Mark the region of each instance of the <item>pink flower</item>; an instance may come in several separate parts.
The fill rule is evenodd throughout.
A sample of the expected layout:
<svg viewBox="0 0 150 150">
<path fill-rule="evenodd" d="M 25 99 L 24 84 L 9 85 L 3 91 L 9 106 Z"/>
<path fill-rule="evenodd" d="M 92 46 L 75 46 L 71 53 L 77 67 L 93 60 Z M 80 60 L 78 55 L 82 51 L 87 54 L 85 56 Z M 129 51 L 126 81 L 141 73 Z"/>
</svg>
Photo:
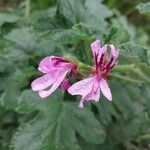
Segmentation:
<svg viewBox="0 0 150 150">
<path fill-rule="evenodd" d="M 54 56 L 49 56 L 45 58 L 40 62 L 38 69 L 40 71 L 45 74 L 43 76 L 38 78 L 32 82 L 31 86 L 33 91 L 37 91 L 38 92 L 40 97 L 44 98 L 48 96 L 54 92 L 61 84 L 63 81 L 65 77 L 68 72 L 72 73 L 75 72 L 76 68 L 76 65 L 60 57 Z M 65 88 L 70 88 L 66 86 Z"/>
<path fill-rule="evenodd" d="M 90 77 L 86 79 L 84 79 L 72 85 L 68 90 L 68 92 L 72 95 L 80 95 L 82 96 L 79 104 L 79 107 L 83 107 L 83 102 L 86 101 L 92 100 L 99 101 L 100 97 L 100 90 L 106 98 L 111 101 L 112 99 L 112 95 L 110 89 L 106 80 L 112 68 L 117 64 L 117 60 L 119 55 L 118 51 L 111 43 L 110 45 L 106 44 L 105 45 L 101 47 L 100 42 L 101 41 L 97 40 L 95 42 L 91 44 L 92 52 L 93 52 L 94 62 L 95 65 Z M 108 56 L 108 47 L 110 50 L 109 58 Z"/>
</svg>

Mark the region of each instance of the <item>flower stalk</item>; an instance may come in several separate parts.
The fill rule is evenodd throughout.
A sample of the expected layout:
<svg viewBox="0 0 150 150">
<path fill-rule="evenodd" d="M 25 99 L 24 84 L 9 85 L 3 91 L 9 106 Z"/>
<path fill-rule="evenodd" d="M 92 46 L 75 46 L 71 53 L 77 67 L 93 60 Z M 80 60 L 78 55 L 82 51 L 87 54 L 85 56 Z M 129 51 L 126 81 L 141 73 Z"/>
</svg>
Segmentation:
<svg viewBox="0 0 150 150">
<path fill-rule="evenodd" d="M 28 18 L 29 18 L 30 14 L 30 6 L 31 0 L 26 0 L 25 3 L 25 17 Z"/>
</svg>

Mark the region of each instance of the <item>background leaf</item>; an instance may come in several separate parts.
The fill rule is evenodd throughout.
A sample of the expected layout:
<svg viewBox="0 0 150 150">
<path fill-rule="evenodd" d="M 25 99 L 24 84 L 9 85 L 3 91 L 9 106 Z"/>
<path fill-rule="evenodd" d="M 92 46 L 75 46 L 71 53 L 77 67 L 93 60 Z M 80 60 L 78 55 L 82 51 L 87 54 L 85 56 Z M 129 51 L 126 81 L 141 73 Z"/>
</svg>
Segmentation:
<svg viewBox="0 0 150 150">
<path fill-rule="evenodd" d="M 150 2 L 146 2 L 148 3 L 141 3 L 137 6 L 135 7 L 138 9 L 141 14 L 149 14 L 150 12 Z"/>
<path fill-rule="evenodd" d="M 19 20 L 19 16 L 16 15 L 11 13 L 0 13 L 0 27 L 5 23 L 14 23 L 18 21 Z"/>
</svg>

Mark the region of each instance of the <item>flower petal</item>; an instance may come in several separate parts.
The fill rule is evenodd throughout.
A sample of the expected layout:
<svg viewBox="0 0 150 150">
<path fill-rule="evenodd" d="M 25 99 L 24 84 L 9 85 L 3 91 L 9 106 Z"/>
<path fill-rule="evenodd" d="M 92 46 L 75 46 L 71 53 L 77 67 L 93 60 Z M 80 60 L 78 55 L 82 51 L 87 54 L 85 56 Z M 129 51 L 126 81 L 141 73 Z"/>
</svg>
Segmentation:
<svg viewBox="0 0 150 150">
<path fill-rule="evenodd" d="M 68 69 L 72 69 L 74 66 L 75 65 L 65 60 L 61 57 L 53 56 L 49 56 L 45 58 L 40 62 L 38 69 L 40 71 L 44 73 L 48 73 L 55 72 L 55 70 L 57 71 L 61 69 L 66 69 L 64 68 Z"/>
<path fill-rule="evenodd" d="M 92 100 L 99 101 L 100 97 L 100 78 L 99 78 L 96 76 L 98 75 L 94 76 L 93 77 L 82 80 L 72 85 L 68 90 L 68 92 L 72 95 L 81 95 L 82 97 L 80 101 L 79 106 L 80 107 L 82 108 L 83 106 L 83 102 L 86 101 Z"/>
<path fill-rule="evenodd" d="M 46 88 L 52 84 L 53 84 L 54 80 L 54 78 L 51 78 L 53 77 L 48 74 L 47 74 L 34 80 L 31 84 L 31 85 L 33 91 L 38 91 L 42 90 Z"/>
<path fill-rule="evenodd" d="M 58 75 L 54 78 L 56 79 L 54 83 L 50 89 L 48 90 L 39 91 L 39 96 L 42 98 L 44 98 L 48 96 L 54 92 L 60 85 L 65 77 L 65 76 L 69 70 L 65 71 L 66 72 L 62 71 L 64 72 L 60 71 L 60 72 L 56 74 Z"/>
<path fill-rule="evenodd" d="M 40 71 L 44 73 L 48 73 L 51 69 L 51 64 L 52 66 L 51 62 L 52 64 L 52 59 L 50 59 L 54 56 L 49 56 L 45 58 L 40 62 L 38 69 Z"/>
<path fill-rule="evenodd" d="M 91 92 L 86 98 L 86 100 L 96 100 L 94 101 L 98 102 L 100 98 L 100 87 L 96 90 L 98 91 Z"/>
<path fill-rule="evenodd" d="M 97 40 L 91 44 L 91 47 L 93 54 L 94 59 L 96 64 L 97 64 L 97 61 L 98 63 L 101 57 L 102 53 L 102 51 L 100 41 L 101 40 Z"/>
<path fill-rule="evenodd" d="M 101 77 L 100 86 L 101 90 L 103 94 L 108 100 L 112 101 L 112 95 L 109 87 L 106 81 L 107 80 L 105 80 L 102 78 Z"/>
<path fill-rule="evenodd" d="M 94 81 L 93 86 L 91 92 L 87 95 L 86 95 L 85 99 L 88 100 L 92 100 L 99 101 L 100 95 L 100 83 L 101 79 L 97 77 L 95 77 L 95 83 Z"/>
<path fill-rule="evenodd" d="M 111 56 L 115 58 L 116 60 L 118 58 L 119 54 L 118 50 L 113 46 L 115 45 L 110 44 L 109 46 L 111 49 Z"/>
<path fill-rule="evenodd" d="M 81 99 L 79 103 L 79 107 L 82 108 L 84 107 L 83 102 L 86 100 L 82 98 Z"/>
<path fill-rule="evenodd" d="M 100 48 L 100 40 L 97 40 L 91 44 L 91 47 L 93 54 L 94 57 L 94 54 L 99 52 Z"/>
<path fill-rule="evenodd" d="M 92 92 L 85 96 L 82 96 L 82 97 L 79 103 L 79 107 L 82 108 L 84 107 L 83 103 L 85 102 L 83 101 L 95 100 L 96 102 L 99 101 L 100 97 L 100 88 L 98 88 L 95 94 L 95 91 L 93 94 Z"/>
<path fill-rule="evenodd" d="M 93 82 L 95 82 L 94 79 L 95 81 L 95 76 L 93 77 L 91 77 L 80 81 L 72 85 L 68 90 L 68 92 L 72 95 L 80 95 L 85 96 L 89 93 L 91 92 L 93 86 Z"/>
</svg>

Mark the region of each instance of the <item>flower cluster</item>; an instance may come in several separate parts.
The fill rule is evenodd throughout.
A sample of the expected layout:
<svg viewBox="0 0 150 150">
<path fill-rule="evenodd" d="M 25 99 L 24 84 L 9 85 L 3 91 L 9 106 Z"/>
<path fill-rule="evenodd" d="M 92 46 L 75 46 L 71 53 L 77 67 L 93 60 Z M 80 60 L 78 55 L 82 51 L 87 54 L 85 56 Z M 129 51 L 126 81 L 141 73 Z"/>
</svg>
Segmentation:
<svg viewBox="0 0 150 150">
<path fill-rule="evenodd" d="M 40 62 L 38 70 L 42 72 L 44 75 L 33 81 L 31 85 L 32 86 L 32 90 L 36 91 L 39 93 L 40 97 L 44 98 L 48 96 L 56 90 L 59 86 L 63 89 L 68 91 L 71 95 L 81 95 L 81 99 L 79 105 L 79 107 L 83 108 L 83 102 L 86 101 L 92 100 L 99 101 L 100 97 L 100 90 L 106 98 L 111 101 L 112 99 L 112 95 L 109 87 L 107 81 L 106 81 L 109 75 L 111 70 L 117 63 L 118 58 L 119 54 L 117 49 L 111 43 L 110 45 L 106 44 L 102 47 L 99 40 L 96 40 L 95 42 L 91 44 L 91 48 L 93 53 L 94 63 L 94 65 L 90 71 L 89 77 L 85 79 L 79 81 L 72 85 L 71 86 L 70 81 L 72 76 L 76 76 L 80 74 L 79 71 L 80 65 L 68 59 L 65 59 L 61 57 L 54 56 L 50 56 L 45 58 Z M 107 51 L 110 49 L 110 52 Z"/>
</svg>

